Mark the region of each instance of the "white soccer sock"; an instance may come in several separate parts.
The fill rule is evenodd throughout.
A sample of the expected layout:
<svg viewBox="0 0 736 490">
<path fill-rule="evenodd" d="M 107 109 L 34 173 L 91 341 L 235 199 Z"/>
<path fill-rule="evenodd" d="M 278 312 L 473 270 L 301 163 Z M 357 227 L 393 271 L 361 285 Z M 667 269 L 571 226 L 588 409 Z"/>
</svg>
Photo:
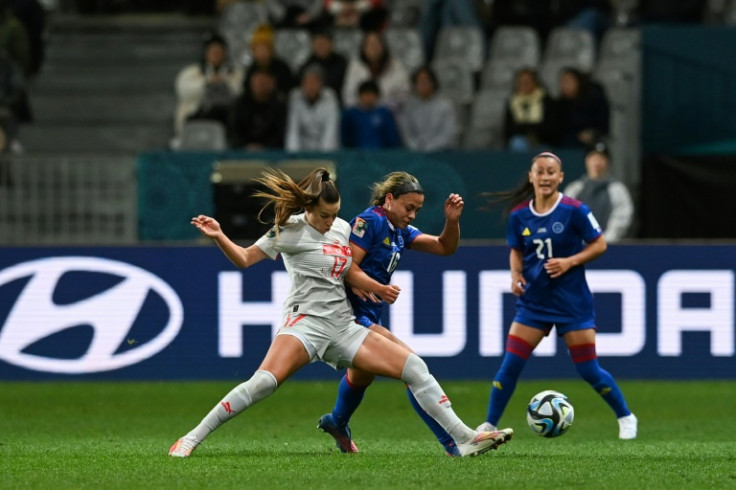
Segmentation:
<svg viewBox="0 0 736 490">
<path fill-rule="evenodd" d="M 421 358 L 412 353 L 408 357 L 402 373 L 401 379 L 407 384 L 421 407 L 444 428 L 457 444 L 467 443 L 475 437 L 476 432 L 462 422 L 452 409 L 450 401 L 443 392 L 441 387 L 436 380 L 429 372 L 427 366 Z"/>
<path fill-rule="evenodd" d="M 212 432 L 220 426 L 254 404 L 272 394 L 277 388 L 277 380 L 271 372 L 263 370 L 257 370 L 249 380 L 237 386 L 232 390 L 204 417 L 198 426 L 188 433 L 186 437 L 192 437 L 201 442 Z"/>
</svg>

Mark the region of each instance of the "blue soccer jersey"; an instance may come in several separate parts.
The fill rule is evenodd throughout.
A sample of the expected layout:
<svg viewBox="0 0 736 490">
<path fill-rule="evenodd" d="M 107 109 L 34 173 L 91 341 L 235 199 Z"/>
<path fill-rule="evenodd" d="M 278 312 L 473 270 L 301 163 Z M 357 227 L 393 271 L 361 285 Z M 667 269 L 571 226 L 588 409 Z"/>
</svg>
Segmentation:
<svg viewBox="0 0 736 490">
<path fill-rule="evenodd" d="M 574 323 L 594 320 L 593 299 L 585 278 L 584 266 L 573 267 L 560 277 L 552 279 L 543 267 L 548 258 L 571 256 L 581 251 L 585 244 L 598 239 L 603 232 L 587 205 L 561 194 L 553 209 L 543 214 L 536 212 L 528 200 L 512 209 L 508 224 L 507 244 L 523 253 L 523 276 L 527 283 L 525 291 L 517 300 L 517 308 L 523 309 L 525 313 L 540 322 L 561 323 Z"/>
<path fill-rule="evenodd" d="M 391 224 L 386 215 L 383 207 L 375 206 L 367 209 L 356 217 L 350 222 L 352 230 L 349 241 L 364 250 L 366 254 L 359 266 L 370 277 L 383 284 L 389 284 L 393 272 L 398 264 L 404 249 L 411 244 L 421 231 L 410 225 L 404 229 L 398 228 Z M 357 321 L 365 326 L 369 326 L 374 323 L 379 324 L 384 303 L 375 303 L 368 301 L 364 301 L 355 295 L 348 287 L 348 297 L 352 305 Z"/>
</svg>

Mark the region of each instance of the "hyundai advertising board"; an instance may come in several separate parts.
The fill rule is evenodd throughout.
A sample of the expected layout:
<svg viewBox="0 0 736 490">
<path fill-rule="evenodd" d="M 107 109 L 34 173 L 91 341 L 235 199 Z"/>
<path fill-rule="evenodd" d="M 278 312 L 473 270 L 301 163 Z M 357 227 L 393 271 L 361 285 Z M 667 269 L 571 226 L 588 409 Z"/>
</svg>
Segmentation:
<svg viewBox="0 0 736 490">
<path fill-rule="evenodd" d="M 213 246 L 209 247 L 50 248 L 3 248 L 0 254 L 0 380 L 65 379 L 246 379 L 257 368 L 279 326 L 282 304 L 290 283 L 280 260 L 263 262 L 240 272 Z M 596 298 L 599 355 L 605 368 L 621 378 L 666 378 L 683 379 L 736 378 L 734 309 L 736 246 L 611 246 L 606 254 L 588 266 L 588 279 Z M 437 378 L 491 379 L 500 362 L 508 328 L 514 312 L 514 298 L 509 292 L 508 249 L 503 246 L 462 246 L 454 256 L 439 257 L 408 251 L 393 279 L 403 289 L 397 303 L 386 310 L 386 325 L 425 358 Z M 525 378 L 577 377 L 563 343 L 552 335 L 541 343 L 523 373 Z M 336 378 L 333 369 L 318 363 L 301 370 L 297 378 Z"/>
</svg>

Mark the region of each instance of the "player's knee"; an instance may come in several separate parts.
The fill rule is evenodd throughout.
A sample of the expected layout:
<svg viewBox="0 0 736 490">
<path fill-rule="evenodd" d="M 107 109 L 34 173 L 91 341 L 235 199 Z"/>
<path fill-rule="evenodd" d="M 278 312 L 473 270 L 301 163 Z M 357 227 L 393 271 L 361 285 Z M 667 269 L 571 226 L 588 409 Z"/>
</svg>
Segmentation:
<svg viewBox="0 0 736 490">
<path fill-rule="evenodd" d="M 410 386 L 431 377 L 426 364 L 417 354 L 410 353 L 407 359 L 402 372 L 401 380 Z"/>
<path fill-rule="evenodd" d="M 248 395 L 252 404 L 272 394 L 279 387 L 275 376 L 271 372 L 264 370 L 257 370 L 246 384 L 245 382 Z"/>
</svg>

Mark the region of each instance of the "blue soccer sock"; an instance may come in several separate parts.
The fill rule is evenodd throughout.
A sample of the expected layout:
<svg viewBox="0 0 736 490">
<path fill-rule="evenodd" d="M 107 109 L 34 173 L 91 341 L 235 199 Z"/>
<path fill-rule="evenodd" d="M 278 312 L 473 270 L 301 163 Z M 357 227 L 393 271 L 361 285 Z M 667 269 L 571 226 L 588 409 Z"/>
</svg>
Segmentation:
<svg viewBox="0 0 736 490">
<path fill-rule="evenodd" d="M 455 444 L 452 438 L 437 421 L 433 418 L 423 409 L 421 407 L 409 388 L 407 386 L 407 392 L 410 402 L 417 413 L 437 438 L 440 443 L 449 453 L 453 453 L 453 448 Z"/>
<path fill-rule="evenodd" d="M 612 376 L 606 371 L 600 367 L 595 348 L 595 344 L 583 344 L 570 347 L 570 353 L 577 370 L 584 380 L 588 382 L 596 391 L 605 400 L 615 413 L 618 418 L 631 414 L 623 395 Z"/>
<path fill-rule="evenodd" d="M 486 421 L 497 427 L 500 419 L 510 399 L 513 394 L 519 377 L 525 365 L 533 350 L 532 346 L 521 338 L 509 334 L 506 345 L 506 352 L 501 366 L 495 376 L 491 392 Z"/>
<path fill-rule="evenodd" d="M 338 396 L 332 414 L 334 422 L 341 426 L 347 425 L 351 417 L 360 404 L 364 396 L 367 386 L 357 386 L 350 383 L 347 374 L 341 379 L 338 390 Z"/>
</svg>

